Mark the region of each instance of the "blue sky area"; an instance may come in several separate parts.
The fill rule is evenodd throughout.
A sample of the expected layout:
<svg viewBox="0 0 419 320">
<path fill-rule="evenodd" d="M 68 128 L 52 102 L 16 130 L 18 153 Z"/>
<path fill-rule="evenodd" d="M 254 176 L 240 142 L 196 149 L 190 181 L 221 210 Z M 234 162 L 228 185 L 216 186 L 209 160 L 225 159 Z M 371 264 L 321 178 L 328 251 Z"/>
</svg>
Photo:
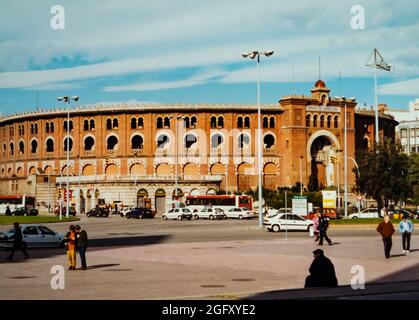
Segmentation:
<svg viewBox="0 0 419 320">
<path fill-rule="evenodd" d="M 419 3 L 415 0 L 393 1 L 381 0 L 359 1 L 286 0 L 236 1 L 175 0 L 139 1 L 45 1 L 16 0 L 0 2 L 0 111 L 5 114 L 59 106 L 55 97 L 65 95 L 79 95 L 81 105 L 130 101 L 172 103 L 229 103 L 252 104 L 256 102 L 256 61 L 241 58 L 241 53 L 253 50 L 275 50 L 273 57 L 262 59 L 262 103 L 275 104 L 282 96 L 292 94 L 307 94 L 319 76 L 318 56 L 321 57 L 320 75 L 334 94 L 356 97 L 359 105 L 373 105 L 373 70 L 364 66 L 373 49 L 378 48 L 386 61 L 394 66 L 392 73 L 379 71 L 379 101 L 397 109 L 407 109 L 409 102 L 419 97 Z M 350 12 L 354 5 L 361 5 L 365 13 L 365 29 L 356 31 L 350 26 L 355 14 Z M 56 15 L 50 9 L 58 3 L 64 10 L 64 30 L 54 30 L 49 23 Z M 343 78 L 339 82 L 339 71 Z"/>
</svg>

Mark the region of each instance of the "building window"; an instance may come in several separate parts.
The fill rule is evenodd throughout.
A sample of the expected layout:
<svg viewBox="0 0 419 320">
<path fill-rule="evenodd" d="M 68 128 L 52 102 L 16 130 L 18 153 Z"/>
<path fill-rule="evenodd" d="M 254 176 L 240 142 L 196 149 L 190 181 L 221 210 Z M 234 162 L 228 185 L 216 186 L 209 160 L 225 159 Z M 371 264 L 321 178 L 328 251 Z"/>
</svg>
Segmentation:
<svg viewBox="0 0 419 320">
<path fill-rule="evenodd" d="M 50 133 L 50 126 L 48 121 L 45 125 L 45 131 L 46 133 Z"/>
<path fill-rule="evenodd" d="M 95 122 L 92 118 L 90 121 L 90 130 L 94 130 L 95 128 Z"/>
<path fill-rule="evenodd" d="M 264 147 L 268 149 L 272 147 L 275 143 L 275 139 L 273 135 L 272 134 L 269 134 L 265 135 L 265 136 L 263 140 L 264 144 Z"/>
<path fill-rule="evenodd" d="M 217 120 L 215 116 L 212 116 L 210 120 L 210 127 L 212 128 L 216 128 L 217 124 Z"/>
<path fill-rule="evenodd" d="M 142 117 L 139 117 L 138 120 L 138 126 L 139 128 L 143 128 L 144 126 L 144 121 Z"/>
<path fill-rule="evenodd" d="M 327 128 L 331 128 L 331 125 L 332 117 L 330 114 L 327 118 Z"/>
<path fill-rule="evenodd" d="M 223 142 L 223 138 L 221 134 L 214 134 L 211 138 L 211 146 L 212 148 L 216 148 L 220 146 Z"/>
<path fill-rule="evenodd" d="M 65 137 L 64 144 L 64 152 L 71 151 L 72 151 L 73 144 L 73 140 L 72 139 L 67 137 L 66 139 Z"/>
<path fill-rule="evenodd" d="M 93 138 L 89 136 L 90 137 L 86 137 L 84 141 L 84 150 L 87 151 L 91 151 L 93 149 L 95 142 Z"/>
<path fill-rule="evenodd" d="M 136 135 L 132 137 L 131 142 L 131 149 L 143 149 L 143 139 L 140 135 Z"/>
<path fill-rule="evenodd" d="M 19 143 L 19 154 L 22 155 L 24 154 L 24 143 L 25 142 L 21 141 Z"/>
<path fill-rule="evenodd" d="M 192 134 L 187 134 L 189 135 L 186 135 L 184 143 L 185 144 L 185 148 L 189 149 L 190 148 L 197 142 L 197 140 L 196 136 Z"/>
<path fill-rule="evenodd" d="M 48 138 L 50 139 L 47 139 L 46 144 L 46 152 L 53 152 L 54 150 L 54 142 L 52 138 Z"/>
<path fill-rule="evenodd" d="M 401 132 L 401 136 L 402 138 L 406 138 L 407 136 L 407 130 L 406 129 L 403 129 L 399 132 Z"/>
<path fill-rule="evenodd" d="M 159 136 L 157 140 L 157 148 L 161 149 L 165 147 L 169 142 L 169 137 L 167 135 L 163 134 Z"/>
<path fill-rule="evenodd" d="M 324 115 L 321 115 L 320 118 L 320 127 L 323 128 L 324 126 Z"/>
<path fill-rule="evenodd" d="M 243 128 L 243 119 L 242 117 L 238 117 L 237 120 L 237 127 L 239 128 Z"/>
<path fill-rule="evenodd" d="M 306 116 L 306 127 L 310 127 L 311 117 L 311 115 L 309 114 L 307 115 Z"/>
<path fill-rule="evenodd" d="M 313 117 L 313 127 L 317 127 L 317 121 L 318 117 L 319 116 L 315 115 Z"/>
<path fill-rule="evenodd" d="M 185 121 L 183 121 L 184 123 L 184 128 L 190 128 L 190 121 L 189 117 L 185 117 L 183 120 Z"/>
<path fill-rule="evenodd" d="M 68 124 L 67 121 L 64 121 L 63 124 L 64 132 L 68 132 L 68 128 L 70 132 L 73 131 L 74 127 L 73 125 L 73 121 L 71 119 Z"/>
<path fill-rule="evenodd" d="M 131 129 L 136 129 L 137 127 L 137 119 L 135 118 L 131 118 Z"/>
<path fill-rule="evenodd" d="M 10 146 L 10 155 L 13 156 L 14 154 L 14 145 L 11 141 Z"/>
<path fill-rule="evenodd" d="M 250 128 L 250 119 L 249 117 L 245 117 L 244 122 L 244 128 L 246 128 L 246 129 Z"/>
<path fill-rule="evenodd" d="M 38 126 L 35 122 L 34 127 L 34 133 L 37 134 L 38 134 Z"/>
<path fill-rule="evenodd" d="M 264 130 L 266 128 L 268 128 L 268 124 L 269 120 L 268 117 L 264 117 L 263 120 L 263 126 Z"/>
<path fill-rule="evenodd" d="M 112 130 L 112 121 L 111 119 L 107 119 L 106 122 L 106 130 Z"/>
<path fill-rule="evenodd" d="M 276 118 L 272 117 L 270 119 L 270 128 L 273 129 L 275 128 L 275 119 Z"/>
<path fill-rule="evenodd" d="M 31 145 L 31 153 L 33 154 L 37 153 L 37 150 L 38 144 L 36 140 L 32 140 Z"/>
<path fill-rule="evenodd" d="M 240 149 L 244 148 L 248 146 L 250 142 L 249 136 L 244 134 L 240 134 L 238 138 L 238 145 Z"/>
<path fill-rule="evenodd" d="M 113 121 L 113 129 L 116 130 L 118 129 L 119 125 L 119 123 L 118 118 L 114 118 Z"/>
<path fill-rule="evenodd" d="M 334 119 L 334 128 L 338 128 L 339 117 L 337 116 L 335 116 Z"/>
<path fill-rule="evenodd" d="M 88 120 L 84 120 L 84 124 L 83 125 L 84 131 L 89 131 L 89 121 Z"/>
<path fill-rule="evenodd" d="M 163 128 L 163 121 L 161 117 L 158 117 L 157 120 L 157 128 L 159 129 Z"/>
<path fill-rule="evenodd" d="M 164 127 L 166 128 L 170 128 L 170 119 L 169 117 L 165 117 L 164 120 Z"/>
<path fill-rule="evenodd" d="M 117 137 L 113 136 L 109 136 L 111 137 L 108 137 L 107 142 L 107 150 L 115 150 L 117 146 L 118 142 L 118 141 Z"/>
<path fill-rule="evenodd" d="M 191 126 L 192 128 L 196 128 L 197 124 L 197 117 L 193 116 L 191 119 Z"/>
<path fill-rule="evenodd" d="M 219 118 L 218 116 L 218 127 L 220 128 L 224 128 L 224 119 L 221 115 Z"/>
</svg>

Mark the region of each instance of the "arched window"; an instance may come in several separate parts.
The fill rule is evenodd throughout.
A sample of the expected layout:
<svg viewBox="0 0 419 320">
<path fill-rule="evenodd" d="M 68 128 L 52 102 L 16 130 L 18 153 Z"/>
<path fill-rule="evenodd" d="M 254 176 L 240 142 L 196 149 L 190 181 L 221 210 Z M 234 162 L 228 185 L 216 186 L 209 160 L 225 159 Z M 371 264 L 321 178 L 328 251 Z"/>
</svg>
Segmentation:
<svg viewBox="0 0 419 320">
<path fill-rule="evenodd" d="M 237 120 L 237 127 L 239 128 L 243 128 L 243 119 L 242 117 L 238 117 Z"/>
<path fill-rule="evenodd" d="M 34 124 L 31 124 L 30 127 L 31 134 L 34 134 Z"/>
<path fill-rule="evenodd" d="M 323 129 L 324 125 L 324 115 L 321 115 L 320 118 L 320 127 L 322 127 Z"/>
<path fill-rule="evenodd" d="M 220 128 L 224 128 L 224 119 L 221 115 L 219 118 L 218 116 L 218 127 Z"/>
<path fill-rule="evenodd" d="M 197 117 L 193 116 L 191 119 L 191 127 L 194 128 L 196 127 L 197 123 Z"/>
<path fill-rule="evenodd" d="M 93 149 L 95 142 L 93 138 L 89 136 L 90 137 L 86 137 L 84 141 L 84 150 L 87 151 L 91 151 Z"/>
<path fill-rule="evenodd" d="M 142 117 L 139 117 L 138 120 L 138 126 L 139 128 L 143 128 L 144 126 L 144 121 Z"/>
<path fill-rule="evenodd" d="M 238 144 L 239 148 L 244 148 L 248 146 L 250 142 L 249 136 L 244 134 L 240 134 L 238 137 Z"/>
<path fill-rule="evenodd" d="M 163 121 L 161 117 L 158 117 L 157 120 L 157 128 L 159 129 L 163 128 Z"/>
<path fill-rule="evenodd" d="M 71 151 L 73 146 L 73 140 L 71 138 L 67 137 L 66 137 L 64 141 L 64 146 L 63 144 L 64 149 L 64 152 Z"/>
<path fill-rule="evenodd" d="M 113 129 L 118 129 L 119 125 L 118 118 L 114 118 L 113 121 Z"/>
<path fill-rule="evenodd" d="M 214 134 L 211 138 L 211 146 L 212 148 L 216 148 L 220 146 L 223 142 L 223 138 L 221 134 Z"/>
<path fill-rule="evenodd" d="M 190 119 L 189 117 L 185 117 L 184 120 L 184 128 L 190 128 Z"/>
<path fill-rule="evenodd" d="M 32 140 L 31 145 L 31 153 L 33 154 L 37 153 L 37 150 L 38 144 L 36 140 Z"/>
<path fill-rule="evenodd" d="M 88 131 L 89 129 L 89 121 L 88 120 L 84 120 L 84 126 L 83 124 L 84 131 Z"/>
<path fill-rule="evenodd" d="M 306 116 L 306 127 L 310 127 L 311 123 L 310 124 L 311 120 L 311 116 L 312 115 L 308 114 Z"/>
<path fill-rule="evenodd" d="M 54 133 L 54 122 L 50 122 L 50 133 Z"/>
<path fill-rule="evenodd" d="M 268 128 L 268 119 L 269 118 L 265 117 L 263 119 L 263 128 Z"/>
<path fill-rule="evenodd" d="M 95 128 L 95 122 L 92 118 L 92 120 L 90 120 L 90 130 L 94 130 Z"/>
<path fill-rule="evenodd" d="M 10 155 L 13 156 L 14 154 L 14 145 L 12 141 L 10 144 Z"/>
<path fill-rule="evenodd" d="M 317 127 L 317 121 L 318 117 L 319 116 L 315 115 L 313 117 L 313 127 Z"/>
<path fill-rule="evenodd" d="M 106 122 L 106 130 L 112 130 L 112 121 L 111 119 L 107 119 Z"/>
<path fill-rule="evenodd" d="M 269 134 L 265 135 L 265 136 L 263 140 L 264 144 L 264 147 L 268 149 L 272 147 L 275 143 L 275 139 L 273 135 L 272 134 Z"/>
<path fill-rule="evenodd" d="M 48 138 L 50 139 L 47 139 L 46 144 L 46 152 L 53 152 L 54 150 L 54 142 L 52 138 Z"/>
<path fill-rule="evenodd" d="M 169 144 L 169 137 L 167 135 L 163 134 L 159 136 L 157 140 L 157 148 L 161 149 L 165 147 L 168 142 Z"/>
<path fill-rule="evenodd" d="M 246 129 L 250 128 L 250 119 L 249 117 L 245 117 L 244 122 L 244 128 L 248 128 Z"/>
<path fill-rule="evenodd" d="M 7 148 L 5 143 L 3 146 L 3 157 L 5 157 Z"/>
<path fill-rule="evenodd" d="M 22 156 L 24 153 L 24 143 L 25 142 L 21 141 L 19 143 L 19 152 Z"/>
<path fill-rule="evenodd" d="M 170 118 L 169 117 L 165 117 L 164 120 L 164 127 L 170 128 Z"/>
<path fill-rule="evenodd" d="M 49 122 L 46 122 L 45 127 L 45 132 L 48 133 L 50 132 L 50 127 Z"/>
<path fill-rule="evenodd" d="M 327 128 L 331 128 L 331 125 L 332 117 L 330 114 L 327 118 Z"/>
<path fill-rule="evenodd" d="M 186 135 L 184 143 L 185 144 L 185 148 L 189 149 L 191 146 L 197 142 L 197 140 L 196 136 L 192 134 L 187 134 L 189 135 Z"/>
<path fill-rule="evenodd" d="M 212 116 L 210 120 L 210 127 L 212 128 L 216 128 L 217 124 L 217 120 L 215 116 Z"/>
<path fill-rule="evenodd" d="M 34 130 L 35 134 L 38 134 L 38 126 L 36 123 L 34 126 Z"/>
<path fill-rule="evenodd" d="M 275 128 L 275 119 L 276 118 L 272 117 L 270 119 L 270 127 L 271 129 Z"/>
<path fill-rule="evenodd" d="M 136 129 L 137 127 L 137 119 L 135 118 L 131 118 L 131 129 Z"/>
<path fill-rule="evenodd" d="M 136 135 L 132 137 L 131 142 L 131 149 L 143 149 L 143 139 L 140 135 Z"/>
<path fill-rule="evenodd" d="M 335 116 L 334 119 L 334 128 L 338 128 L 338 123 L 339 119 L 338 121 L 339 117 L 337 116 Z"/>
<path fill-rule="evenodd" d="M 115 150 L 118 143 L 118 140 L 116 136 L 110 136 L 109 138 L 108 136 L 107 143 L 107 150 Z"/>
</svg>

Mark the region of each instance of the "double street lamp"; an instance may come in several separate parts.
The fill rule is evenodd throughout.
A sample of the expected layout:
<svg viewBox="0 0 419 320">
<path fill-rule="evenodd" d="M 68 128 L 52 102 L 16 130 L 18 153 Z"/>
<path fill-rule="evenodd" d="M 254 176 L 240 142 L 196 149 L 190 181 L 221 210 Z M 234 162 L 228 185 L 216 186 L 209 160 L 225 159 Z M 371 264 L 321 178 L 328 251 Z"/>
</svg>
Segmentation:
<svg viewBox="0 0 419 320">
<path fill-rule="evenodd" d="M 261 123 L 261 118 L 260 95 L 260 56 L 262 55 L 266 57 L 271 57 L 275 51 L 271 50 L 269 51 L 252 51 L 248 53 L 243 53 L 242 56 L 244 58 L 248 58 L 253 59 L 257 58 L 257 69 L 258 73 L 257 92 L 257 97 L 258 119 L 258 133 L 257 137 L 258 143 L 258 184 L 259 214 L 259 227 L 262 228 L 263 226 L 262 206 L 263 202 L 262 193 L 262 173 L 263 169 L 262 164 L 262 146 Z"/>
<path fill-rule="evenodd" d="M 67 170 L 67 176 L 66 197 L 66 216 L 68 219 L 69 215 L 69 171 L 70 141 L 70 102 L 71 100 L 75 101 L 79 101 L 79 96 L 65 96 L 61 97 L 58 97 L 57 100 L 60 101 L 67 103 L 67 140 L 66 144 L 67 144 L 66 148 L 67 152 L 66 166 Z"/>
</svg>

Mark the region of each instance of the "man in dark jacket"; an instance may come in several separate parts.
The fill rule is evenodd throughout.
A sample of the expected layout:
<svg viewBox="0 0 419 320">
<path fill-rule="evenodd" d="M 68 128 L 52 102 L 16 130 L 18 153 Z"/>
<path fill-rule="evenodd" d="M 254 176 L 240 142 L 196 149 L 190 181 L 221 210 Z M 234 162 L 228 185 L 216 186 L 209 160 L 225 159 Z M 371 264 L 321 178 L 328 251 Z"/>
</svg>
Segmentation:
<svg viewBox="0 0 419 320">
<path fill-rule="evenodd" d="M 23 245 L 23 238 L 19 223 L 14 223 L 14 228 L 15 230 L 14 235 L 9 238 L 10 239 L 14 239 L 12 250 L 8 258 L 6 259 L 11 260 L 12 260 L 15 252 L 17 250 L 21 250 L 23 253 L 25 257 L 25 259 L 28 259 L 29 257 Z"/>
<path fill-rule="evenodd" d="M 384 221 L 383 221 L 378 225 L 377 230 L 381 235 L 383 240 L 385 256 L 387 259 L 390 258 L 390 254 L 392 246 L 392 236 L 395 230 L 393 225 L 390 220 L 390 217 L 387 215 L 384 216 Z"/>
<path fill-rule="evenodd" d="M 79 225 L 76 226 L 77 238 L 77 249 L 80 255 L 81 263 L 82 265 L 81 270 L 86 270 L 87 268 L 86 258 L 85 254 L 86 252 L 88 239 L 86 231 L 82 229 Z"/>
<path fill-rule="evenodd" d="M 323 238 L 324 240 L 325 238 L 329 245 L 332 245 L 332 241 L 331 240 L 327 235 L 327 231 L 329 224 L 328 218 L 324 215 L 322 215 L 319 220 L 319 229 L 320 237 L 319 244 L 320 246 L 323 245 Z"/>
<path fill-rule="evenodd" d="M 328 258 L 324 256 L 323 250 L 319 249 L 313 251 L 314 259 L 309 269 L 310 275 L 306 279 L 305 284 L 305 288 L 314 287 L 334 287 L 338 286 L 338 282 L 335 271 L 333 263 Z"/>
</svg>

